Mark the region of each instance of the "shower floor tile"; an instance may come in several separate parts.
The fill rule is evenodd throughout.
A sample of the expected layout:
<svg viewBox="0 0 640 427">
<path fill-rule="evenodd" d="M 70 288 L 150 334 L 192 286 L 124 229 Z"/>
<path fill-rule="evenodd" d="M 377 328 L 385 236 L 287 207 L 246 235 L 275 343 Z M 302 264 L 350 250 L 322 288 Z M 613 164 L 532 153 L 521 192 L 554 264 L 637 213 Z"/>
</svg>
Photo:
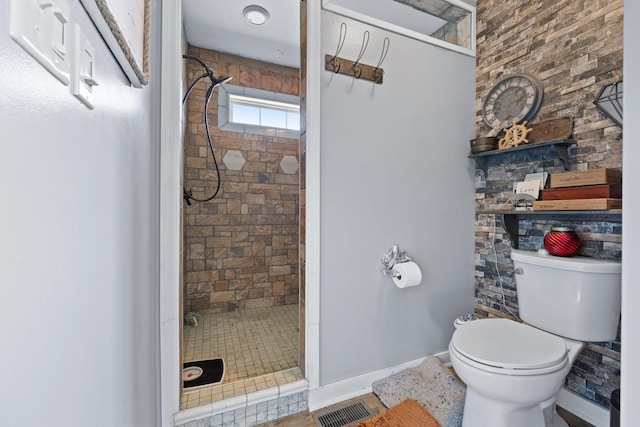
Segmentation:
<svg viewBox="0 0 640 427">
<path fill-rule="evenodd" d="M 297 359 L 299 342 L 298 329 L 298 304 L 264 308 L 248 309 L 232 312 L 204 314 L 196 327 L 184 326 L 183 335 L 183 362 L 206 359 L 223 358 L 225 363 L 225 372 L 222 384 L 227 384 L 294 368 L 297 366 Z"/>
</svg>

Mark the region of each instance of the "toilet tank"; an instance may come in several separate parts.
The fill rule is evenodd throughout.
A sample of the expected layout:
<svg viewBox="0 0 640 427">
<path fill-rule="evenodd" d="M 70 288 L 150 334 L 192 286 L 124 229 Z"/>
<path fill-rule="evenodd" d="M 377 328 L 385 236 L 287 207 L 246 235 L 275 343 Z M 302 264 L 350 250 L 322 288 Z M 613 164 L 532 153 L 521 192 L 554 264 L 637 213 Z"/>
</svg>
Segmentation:
<svg viewBox="0 0 640 427">
<path fill-rule="evenodd" d="M 550 255 L 541 255 L 534 251 L 512 249 L 511 255 L 514 265 L 520 319 L 530 325 L 560 336 L 580 341 L 610 341 L 616 339 L 621 306 L 621 263 L 617 261 L 603 260 L 584 257 L 558 257 Z"/>
</svg>

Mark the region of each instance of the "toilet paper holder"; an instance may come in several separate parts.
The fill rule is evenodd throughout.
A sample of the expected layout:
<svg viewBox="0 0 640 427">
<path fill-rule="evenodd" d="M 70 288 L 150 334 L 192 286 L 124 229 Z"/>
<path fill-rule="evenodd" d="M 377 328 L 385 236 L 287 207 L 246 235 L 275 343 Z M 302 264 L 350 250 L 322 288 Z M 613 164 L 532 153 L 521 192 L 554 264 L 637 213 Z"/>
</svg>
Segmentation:
<svg viewBox="0 0 640 427">
<path fill-rule="evenodd" d="M 382 273 L 386 276 L 392 277 L 397 277 L 398 273 L 395 271 L 393 271 L 393 267 L 398 263 L 413 261 L 407 254 L 405 250 L 400 250 L 399 246 L 394 244 L 388 252 L 387 254 L 382 257 L 381 261 L 384 267 Z"/>
</svg>

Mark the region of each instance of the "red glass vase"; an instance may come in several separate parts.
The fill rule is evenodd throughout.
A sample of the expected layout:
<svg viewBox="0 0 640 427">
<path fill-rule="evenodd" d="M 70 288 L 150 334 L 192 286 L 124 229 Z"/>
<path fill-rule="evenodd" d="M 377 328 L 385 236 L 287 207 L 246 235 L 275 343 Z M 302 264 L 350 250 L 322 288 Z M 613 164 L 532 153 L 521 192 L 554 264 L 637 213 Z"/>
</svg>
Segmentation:
<svg viewBox="0 0 640 427">
<path fill-rule="evenodd" d="M 570 227 L 552 227 L 550 231 L 544 236 L 544 248 L 551 254 L 557 256 L 569 257 L 577 254 L 581 246 L 581 240 L 577 233 Z"/>
</svg>

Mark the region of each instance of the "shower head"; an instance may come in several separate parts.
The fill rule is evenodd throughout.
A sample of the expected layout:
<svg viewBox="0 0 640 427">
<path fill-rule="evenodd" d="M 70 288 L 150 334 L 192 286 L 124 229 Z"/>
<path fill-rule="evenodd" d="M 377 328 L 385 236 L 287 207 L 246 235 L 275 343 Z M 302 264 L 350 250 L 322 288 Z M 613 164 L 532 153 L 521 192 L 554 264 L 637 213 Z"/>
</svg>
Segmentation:
<svg viewBox="0 0 640 427">
<path fill-rule="evenodd" d="M 210 76 L 213 78 L 212 81 L 213 85 L 216 86 L 224 84 L 231 80 L 233 78 L 230 76 L 221 76 L 216 79 L 214 76 Z"/>
<path fill-rule="evenodd" d="M 221 76 L 218 78 L 215 77 L 212 71 L 203 61 L 196 57 L 188 55 L 183 55 L 183 58 L 193 60 L 197 62 L 205 69 L 205 73 L 200 77 L 203 78 L 208 77 L 212 83 L 212 87 L 216 87 L 216 86 L 224 84 L 233 78 L 230 76 Z"/>
</svg>

